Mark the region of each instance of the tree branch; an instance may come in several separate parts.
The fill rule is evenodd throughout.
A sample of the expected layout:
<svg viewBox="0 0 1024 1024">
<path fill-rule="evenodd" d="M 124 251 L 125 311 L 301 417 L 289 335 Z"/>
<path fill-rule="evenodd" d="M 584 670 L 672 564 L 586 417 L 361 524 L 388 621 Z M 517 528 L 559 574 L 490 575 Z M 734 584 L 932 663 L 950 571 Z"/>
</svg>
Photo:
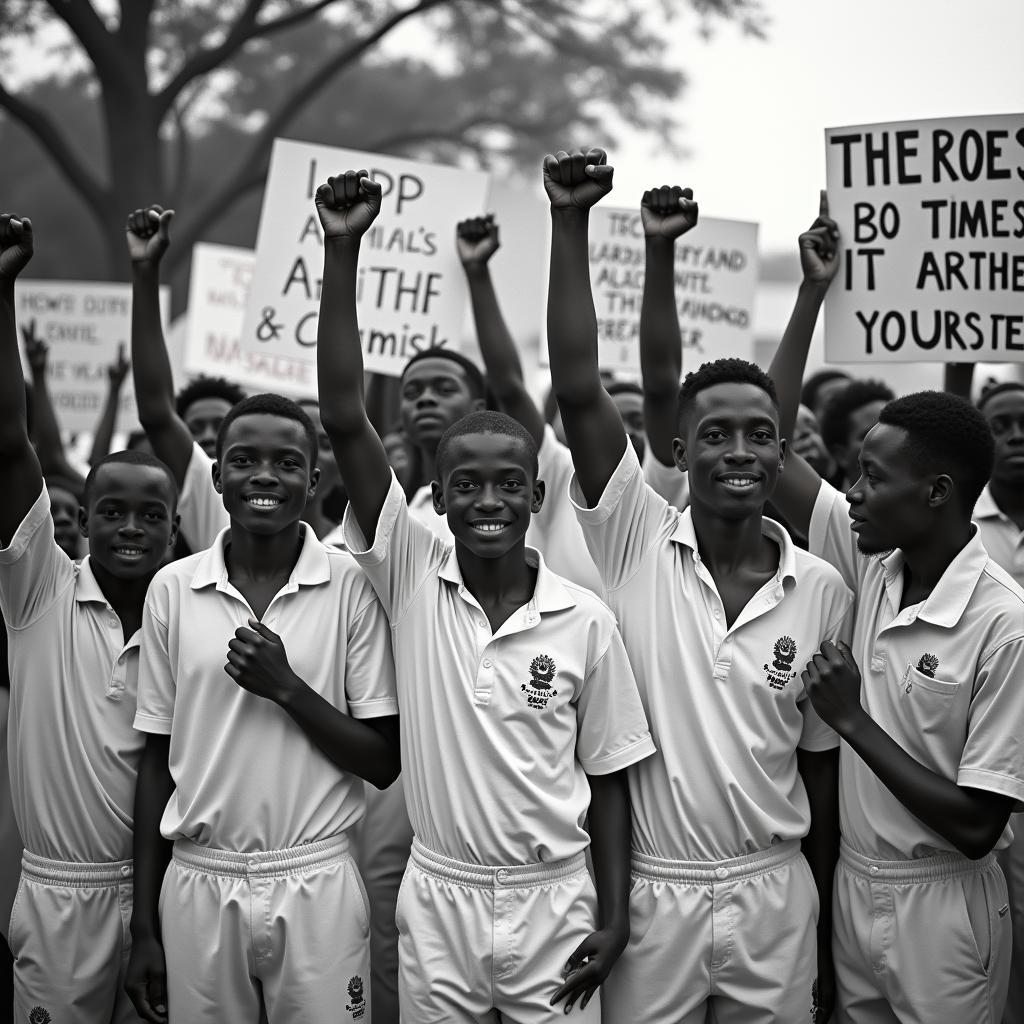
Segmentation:
<svg viewBox="0 0 1024 1024">
<path fill-rule="evenodd" d="M 337 74 L 347 66 L 355 62 L 367 51 L 407 19 L 426 12 L 451 0 L 419 0 L 414 5 L 389 17 L 370 33 L 325 61 L 291 95 L 257 133 L 247 154 L 236 166 L 235 170 L 176 233 L 181 244 L 174 246 L 171 253 L 172 263 L 175 252 L 188 252 L 203 230 L 223 216 L 240 197 L 242 187 L 254 177 L 253 166 L 266 166 L 268 148 L 279 133 L 302 108 Z"/>
<path fill-rule="evenodd" d="M 317 0 L 309 6 L 261 23 L 256 20 L 266 0 L 250 0 L 225 38 L 219 45 L 200 52 L 182 66 L 177 73 L 155 97 L 155 106 L 158 117 L 161 121 L 176 97 L 189 82 L 219 67 L 252 39 L 262 37 L 303 23 L 339 0 Z"/>
<path fill-rule="evenodd" d="M 110 195 L 75 154 L 65 138 L 48 115 L 19 96 L 12 94 L 0 82 L 0 109 L 4 109 L 30 133 L 50 155 L 73 190 L 77 192 L 96 217 L 102 222 Z"/>
<path fill-rule="evenodd" d="M 122 67 L 122 57 L 110 33 L 89 0 L 46 0 L 47 4 L 57 17 L 66 24 L 91 60 L 98 78 L 102 81 L 108 81 L 110 69 Z"/>
</svg>

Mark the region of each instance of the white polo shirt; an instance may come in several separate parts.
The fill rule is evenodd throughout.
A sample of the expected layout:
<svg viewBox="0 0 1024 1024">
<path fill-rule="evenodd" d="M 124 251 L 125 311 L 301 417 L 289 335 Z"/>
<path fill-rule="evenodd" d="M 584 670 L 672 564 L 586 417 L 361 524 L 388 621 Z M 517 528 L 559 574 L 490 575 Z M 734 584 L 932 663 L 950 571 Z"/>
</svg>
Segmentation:
<svg viewBox="0 0 1024 1024">
<path fill-rule="evenodd" d="M 765 518 L 762 531 L 779 547 L 779 568 L 728 628 L 715 582 L 700 557 L 690 511 L 678 512 L 646 485 L 633 447 L 628 445 L 597 506 L 589 509 L 574 478 L 571 494 L 590 549 L 603 577 L 635 673 L 658 753 L 630 770 L 634 846 L 643 854 L 675 860 L 715 861 L 744 855 L 806 834 L 810 820 L 809 802 L 797 768 L 796 748 L 817 751 L 835 748 L 838 737 L 818 718 L 805 694 L 799 673 L 824 639 L 835 639 L 847 632 L 852 595 L 832 566 L 794 547 L 782 526 Z"/>
<path fill-rule="evenodd" d="M 676 466 L 665 466 L 656 458 L 648 444 L 645 450 L 642 466 L 645 482 L 661 497 L 672 506 L 682 511 L 689 505 L 688 473 L 681 472 Z"/>
<path fill-rule="evenodd" d="M 523 864 L 571 857 L 589 845 L 583 823 L 591 797 L 586 776 L 615 772 L 653 753 L 653 746 L 630 667 L 611 612 L 596 596 L 551 572 L 537 552 L 527 548 L 527 559 L 538 571 L 535 594 L 492 635 L 488 619 L 464 585 L 455 552 L 412 518 L 394 475 L 370 549 L 349 507 L 344 522 L 347 546 L 369 577 L 391 619 L 401 709 L 403 775 L 409 815 L 416 835 L 429 849 L 460 861 L 482 864 Z"/>
<path fill-rule="evenodd" d="M 166 566 L 154 577 L 145 604 L 136 729 L 170 737 L 169 764 L 175 787 L 162 819 L 161 831 L 168 840 L 183 837 L 205 846 L 241 852 L 282 849 L 325 839 L 350 827 L 363 815 L 363 781 L 334 767 L 280 707 L 243 689 L 224 670 L 229 641 L 253 614 L 243 595 L 229 582 L 223 551 L 230 533 L 224 530 L 209 549 Z M 282 638 L 293 671 L 334 706 L 356 718 L 374 718 L 398 713 L 388 622 L 366 579 L 348 554 L 323 546 L 305 525 L 301 552 L 290 578 L 269 605 L 262 621 Z"/>
<path fill-rule="evenodd" d="M 948 568 L 927 599 L 900 611 L 904 561 L 899 549 L 884 556 L 868 556 L 858 553 L 844 495 L 823 481 L 814 507 L 809 534 L 810 547 L 836 565 L 857 593 L 857 609 L 852 649 L 862 676 L 862 703 L 866 711 L 893 739 L 924 766 L 959 785 L 1024 798 L 1024 592 L 989 557 L 977 532 Z M 841 755 L 840 797 L 842 830 L 846 841 L 865 856 L 882 859 L 906 859 L 953 851 L 955 846 L 920 821 L 894 797 L 875 774 L 844 743 Z M 1009 825 L 996 845 L 1000 849 L 1011 841 Z"/>
<path fill-rule="evenodd" d="M 8 737 L 10 777 L 15 815 L 26 849 L 44 857 L 65 861 L 110 862 L 132 857 L 133 806 L 137 772 L 144 740 L 132 727 L 137 691 L 139 632 L 125 644 L 121 622 L 103 595 L 86 558 L 76 564 L 55 544 L 48 493 L 44 487 L 7 547 L 0 549 L 0 604 L 8 631 L 11 690 Z"/>
<path fill-rule="evenodd" d="M 986 485 L 975 506 L 972 519 L 977 525 L 982 543 L 993 561 L 1011 575 L 1018 584 L 1024 588 L 1024 534 L 1010 518 L 1000 510 Z"/>
<path fill-rule="evenodd" d="M 538 478 L 545 483 L 545 499 L 540 512 L 533 516 L 526 536 L 527 544 L 541 552 L 549 568 L 575 583 L 600 595 L 604 592 L 601 579 L 588 550 L 568 496 L 569 485 L 574 471 L 570 450 L 558 441 L 550 425 L 546 425 L 542 442 L 538 450 Z M 430 484 L 418 488 L 409 503 L 409 511 L 413 518 L 427 526 L 436 537 L 450 545 L 455 544 L 445 516 L 437 516 L 433 508 Z"/>
<path fill-rule="evenodd" d="M 224 506 L 222 498 L 213 485 L 211 469 L 213 463 L 198 443 L 194 442 L 192 452 L 185 474 L 178 500 L 177 510 L 180 517 L 180 530 L 193 552 L 204 550 L 212 545 L 218 534 L 229 526 L 229 516 Z"/>
</svg>

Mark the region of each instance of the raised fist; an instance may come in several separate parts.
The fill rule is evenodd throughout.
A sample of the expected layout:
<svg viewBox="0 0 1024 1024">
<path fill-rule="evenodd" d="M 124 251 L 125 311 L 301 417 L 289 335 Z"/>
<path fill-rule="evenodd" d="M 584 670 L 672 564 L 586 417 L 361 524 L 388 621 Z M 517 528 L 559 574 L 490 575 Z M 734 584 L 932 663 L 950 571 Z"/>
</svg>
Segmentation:
<svg viewBox="0 0 1024 1024">
<path fill-rule="evenodd" d="M 840 259 L 838 225 L 829 215 L 827 194 L 823 189 L 820 194 L 819 215 L 808 230 L 799 236 L 799 248 L 801 265 L 805 281 L 827 287 L 838 271 Z"/>
<path fill-rule="evenodd" d="M 543 181 L 552 209 L 589 209 L 612 190 L 613 168 L 607 165 L 607 154 L 599 148 L 592 148 L 586 151 L 574 150 L 571 154 L 563 151 L 545 157 L 543 163 Z"/>
<path fill-rule="evenodd" d="M 174 214 L 173 210 L 165 210 L 157 204 L 147 208 L 134 210 L 128 217 L 126 228 L 126 237 L 130 258 L 133 263 L 158 263 L 163 256 L 170 242 L 169 226 Z"/>
<path fill-rule="evenodd" d="M 456 230 L 458 256 L 464 266 L 475 265 L 481 266 L 486 265 L 491 257 L 500 247 L 499 230 L 492 214 L 484 217 L 472 218 L 458 222 Z"/>
<path fill-rule="evenodd" d="M 641 202 L 641 216 L 645 237 L 673 240 L 696 226 L 698 219 L 698 204 L 693 199 L 693 189 L 676 186 L 663 186 L 644 192 Z"/>
<path fill-rule="evenodd" d="M 315 195 L 315 205 L 326 238 L 346 238 L 357 240 L 367 231 L 380 212 L 382 199 L 382 186 L 368 177 L 367 170 L 351 171 L 327 179 L 326 183 L 319 186 Z"/>
<path fill-rule="evenodd" d="M 0 214 L 0 278 L 15 279 L 30 261 L 33 251 L 33 238 L 32 225 L 28 218 L 22 218 L 9 214 Z"/>
</svg>

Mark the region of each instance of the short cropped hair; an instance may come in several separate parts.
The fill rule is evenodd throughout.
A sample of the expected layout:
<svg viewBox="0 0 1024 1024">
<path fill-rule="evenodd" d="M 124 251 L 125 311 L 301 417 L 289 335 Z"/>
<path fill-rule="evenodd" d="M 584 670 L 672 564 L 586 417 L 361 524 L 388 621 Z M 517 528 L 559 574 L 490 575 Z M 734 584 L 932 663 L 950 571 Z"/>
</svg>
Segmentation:
<svg viewBox="0 0 1024 1024">
<path fill-rule="evenodd" d="M 239 385 L 224 378 L 200 375 L 180 390 L 175 400 L 176 410 L 179 416 L 184 418 L 190 405 L 199 400 L 207 398 L 221 399 L 233 406 L 245 399 L 246 393 Z"/>
<path fill-rule="evenodd" d="M 608 383 L 604 390 L 611 396 L 624 393 L 635 394 L 643 398 L 643 389 L 637 382 L 622 380 L 615 380 Z"/>
<path fill-rule="evenodd" d="M 222 458 L 227 431 L 231 424 L 241 417 L 247 415 L 265 414 L 293 420 L 301 425 L 304 431 L 309 449 L 311 471 L 316 466 L 319 444 L 316 432 L 309 415 L 295 402 L 283 396 L 272 393 L 261 393 L 244 399 L 235 405 L 225 416 L 218 431 L 215 446 L 215 453 L 218 464 Z"/>
<path fill-rule="evenodd" d="M 164 473 L 168 482 L 171 499 L 171 511 L 176 508 L 178 497 L 178 486 L 173 474 L 167 465 L 150 453 L 133 450 L 122 450 L 107 455 L 91 466 L 80 495 L 82 504 L 87 510 L 92 504 L 98 473 L 104 466 L 112 464 L 140 466 L 155 468 Z"/>
<path fill-rule="evenodd" d="M 47 488 L 55 487 L 66 491 L 70 493 L 81 506 L 84 502 L 84 483 L 80 480 L 75 480 L 65 475 L 50 473 L 44 474 L 44 483 Z"/>
<path fill-rule="evenodd" d="M 942 391 L 921 391 L 890 401 L 880 412 L 879 423 L 902 429 L 907 435 L 906 448 L 914 462 L 929 472 L 949 474 L 956 485 L 964 512 L 970 514 L 991 474 L 994 460 L 995 443 L 987 421 L 976 407 L 961 397 Z"/>
<path fill-rule="evenodd" d="M 459 352 L 442 347 L 433 347 L 418 352 L 409 359 L 402 370 L 402 379 L 413 365 L 425 359 L 432 358 L 445 359 L 459 366 L 463 371 L 467 379 L 473 398 L 487 400 L 487 388 L 484 376 L 481 371 L 474 362 Z"/>
<path fill-rule="evenodd" d="M 820 390 L 824 385 L 837 380 L 849 380 L 850 376 L 846 372 L 835 369 L 822 369 L 808 377 L 802 384 L 800 398 L 802 404 L 813 410 Z"/>
<path fill-rule="evenodd" d="M 1007 381 L 993 385 L 984 391 L 977 401 L 977 409 L 982 410 L 987 403 L 992 399 L 1001 394 L 1017 391 L 1024 392 L 1024 383 L 1017 381 Z"/>
<path fill-rule="evenodd" d="M 779 402 L 774 382 L 766 372 L 755 364 L 745 360 L 736 358 L 725 358 L 703 363 L 698 369 L 687 374 L 679 388 L 677 411 L 677 424 L 681 435 L 684 431 L 683 422 L 696 395 L 707 388 L 724 383 L 751 384 L 760 388 L 768 395 L 777 413 L 779 409 Z"/>
<path fill-rule="evenodd" d="M 829 399 L 822 413 L 821 422 L 821 435 L 826 447 L 830 448 L 847 443 L 852 415 L 859 409 L 874 402 L 891 402 L 895 397 L 893 391 L 881 381 L 870 379 L 865 380 L 853 379 Z"/>
<path fill-rule="evenodd" d="M 463 417 L 450 426 L 440 438 L 436 452 L 435 462 L 440 476 L 442 464 L 452 443 L 458 438 L 472 435 L 489 434 L 507 437 L 517 440 L 523 445 L 527 456 L 527 467 L 535 481 L 539 472 L 537 446 L 532 436 L 517 420 L 503 413 L 487 410 L 473 412 Z"/>
</svg>

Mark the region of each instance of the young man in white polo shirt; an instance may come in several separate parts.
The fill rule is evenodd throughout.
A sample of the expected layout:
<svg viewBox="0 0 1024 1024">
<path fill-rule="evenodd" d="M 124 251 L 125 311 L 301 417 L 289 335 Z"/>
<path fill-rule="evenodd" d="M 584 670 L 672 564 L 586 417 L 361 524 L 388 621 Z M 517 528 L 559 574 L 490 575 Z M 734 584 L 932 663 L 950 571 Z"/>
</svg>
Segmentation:
<svg viewBox="0 0 1024 1024">
<path fill-rule="evenodd" d="M 920 392 L 888 403 L 862 443 L 858 478 L 845 496 L 825 482 L 799 457 L 792 459 L 773 499 L 797 530 L 809 530 L 809 547 L 835 564 L 858 595 L 852 647 L 825 646 L 803 673 L 817 710 L 842 736 L 840 783 L 842 846 L 833 899 L 839 1020 L 845 1024 L 931 1024 L 936 1021 L 991 1024 L 1001 1015 L 1008 975 L 1010 924 L 1005 882 L 991 852 L 1010 842 L 1009 814 L 1024 797 L 1024 686 L 1024 593 L 988 556 L 970 516 L 992 467 L 993 440 L 981 414 L 961 398 L 937 392 Z M 801 285 L 790 327 L 773 362 L 786 426 L 796 415 L 803 362 L 820 305 L 838 266 L 839 238 L 823 200 L 822 213 L 812 230 L 825 230 L 833 240 L 820 276 Z"/>
<path fill-rule="evenodd" d="M 499 1017 L 524 1024 L 561 1019 L 572 1006 L 584 1021 L 600 1021 L 600 1000 L 594 996 L 626 941 L 628 800 L 623 769 L 653 751 L 629 665 L 610 612 L 594 595 L 552 573 L 525 543 L 526 529 L 545 498 L 532 437 L 514 420 L 499 413 L 472 413 L 450 428 L 439 442 L 433 500 L 456 538 L 452 548 L 413 520 L 362 402 L 362 356 L 355 295 L 360 239 L 380 211 L 381 188 L 362 172 L 347 172 L 317 189 L 316 202 L 325 236 L 325 266 L 318 334 L 318 369 L 322 413 L 351 499 L 345 522 L 348 546 L 371 579 L 391 619 L 403 720 L 402 747 L 406 798 L 416 838 L 398 903 L 401 1015 L 408 1024 L 494 1021 Z M 597 892 L 584 863 L 587 804 Z"/>
<path fill-rule="evenodd" d="M 576 469 L 572 493 L 577 514 L 619 622 L 659 752 L 630 770 L 634 848 L 630 943 L 608 983 L 609 1020 L 674 1024 L 702 1024 L 706 1016 L 722 1022 L 811 1022 L 815 984 L 827 1019 L 831 985 L 828 896 L 837 849 L 836 736 L 815 715 L 797 675 L 796 659 L 845 630 L 852 596 L 832 567 L 794 547 L 784 529 L 761 514 L 782 469 L 785 450 L 772 383 L 759 368 L 737 359 L 705 364 L 681 385 L 674 453 L 677 467 L 690 473 L 690 506 L 681 514 L 648 486 L 599 375 L 596 320 L 588 270 L 588 209 L 610 190 L 612 173 L 601 150 L 546 157 L 543 178 L 551 202 L 552 246 L 548 333 L 552 380 Z"/>
<path fill-rule="evenodd" d="M 90 545 L 90 555 L 77 564 L 56 544 L 48 494 L 25 425 L 25 398 L 15 323 L 14 282 L 32 254 L 30 222 L 5 215 L 0 216 L 0 463 L 4 468 L 4 498 L 0 515 L 0 603 L 8 634 L 11 699 L 8 738 L 14 812 L 25 847 L 20 884 L 11 920 L 10 943 L 15 962 L 13 1020 L 124 1024 L 139 1021 L 122 987 L 129 948 L 127 924 L 132 907 L 132 804 L 143 739 L 134 730 L 140 628 L 147 585 L 174 543 L 176 487 L 166 468 L 151 456 L 122 452 L 98 462 L 88 476 L 78 522 Z"/>
<path fill-rule="evenodd" d="M 363 779 L 382 788 L 399 773 L 397 708 L 388 624 L 367 580 L 347 554 L 321 544 L 299 517 L 317 485 L 315 430 L 303 410 L 279 395 L 256 395 L 234 406 L 221 424 L 214 478 L 232 522 L 210 549 L 170 565 L 155 578 L 146 601 L 136 727 L 148 735 L 138 786 L 135 856 L 139 896 L 131 923 L 134 943 L 128 988 L 146 1019 L 159 1018 L 166 958 L 167 1007 L 171 1024 L 277 1022 L 336 1019 L 343 1008 L 352 1020 L 370 1019 L 368 911 L 348 846 L 347 830 L 363 815 Z"/>
</svg>

